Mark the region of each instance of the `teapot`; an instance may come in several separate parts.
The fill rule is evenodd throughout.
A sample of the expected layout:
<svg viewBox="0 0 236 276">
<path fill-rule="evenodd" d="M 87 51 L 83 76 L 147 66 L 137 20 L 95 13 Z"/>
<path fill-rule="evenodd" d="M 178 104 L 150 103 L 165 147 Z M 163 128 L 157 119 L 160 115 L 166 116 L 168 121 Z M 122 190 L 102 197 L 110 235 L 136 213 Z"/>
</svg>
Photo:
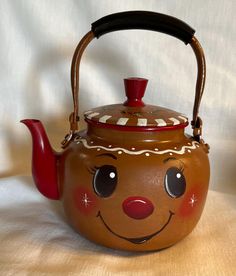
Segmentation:
<svg viewBox="0 0 236 276">
<path fill-rule="evenodd" d="M 54 151 L 50 144 L 42 123 L 35 119 L 25 119 L 21 121 L 28 127 L 31 133 L 33 142 L 32 161 L 32 174 L 38 190 L 49 199 L 61 200 L 67 220 L 75 230 L 91 241 L 110 248 L 133 251 L 148 251 L 164 249 L 173 245 L 184 238 L 193 230 L 200 218 L 204 207 L 208 189 L 210 171 L 208 155 L 209 147 L 202 138 L 202 120 L 198 115 L 205 82 L 206 68 L 203 50 L 191 27 L 179 19 L 159 13 L 144 11 L 129 11 L 109 15 L 102 18 L 93 23 L 91 29 L 81 40 L 74 53 L 71 68 L 71 80 L 74 109 L 69 117 L 70 129 L 62 143 L 63 150 L 59 153 Z M 79 111 L 79 68 L 83 52 L 92 40 L 110 32 L 129 29 L 141 29 L 160 32 L 173 36 L 190 45 L 195 55 L 198 67 L 193 116 L 191 123 L 193 134 L 189 135 L 184 132 L 189 122 L 187 117 L 181 113 L 160 106 L 145 104 L 142 99 L 144 95 L 148 80 L 144 78 L 128 78 L 124 80 L 126 99 L 124 103 L 107 105 L 91 109 L 84 113 L 84 118 L 87 124 L 87 129 L 78 131 Z"/>
</svg>

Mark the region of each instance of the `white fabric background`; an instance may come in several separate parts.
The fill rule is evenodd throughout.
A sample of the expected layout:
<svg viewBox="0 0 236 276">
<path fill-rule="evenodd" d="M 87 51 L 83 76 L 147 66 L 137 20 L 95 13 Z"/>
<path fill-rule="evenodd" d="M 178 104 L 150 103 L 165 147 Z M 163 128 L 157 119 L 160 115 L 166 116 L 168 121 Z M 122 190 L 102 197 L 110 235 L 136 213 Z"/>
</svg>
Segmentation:
<svg viewBox="0 0 236 276">
<path fill-rule="evenodd" d="M 6 177 L 18 174 L 30 174 L 31 140 L 26 128 L 18 122 L 23 118 L 37 118 L 43 121 L 53 145 L 58 149 L 61 141 L 68 129 L 67 117 L 72 110 L 72 100 L 70 88 L 70 64 L 74 49 L 81 38 L 89 29 L 92 22 L 108 14 L 128 10 L 149 10 L 168 14 L 181 19 L 196 29 L 196 35 L 205 50 L 207 65 L 207 79 L 205 91 L 200 111 L 204 123 L 203 137 L 211 147 L 210 155 L 212 171 L 211 176 L 211 188 L 227 192 L 235 192 L 236 166 L 236 92 L 235 69 L 236 25 L 235 18 L 236 2 L 232 0 L 223 1 L 219 0 L 143 1 L 128 0 L 110 1 L 106 0 L 94 1 L 69 0 L 65 1 L 27 0 L 0 0 L 0 89 L 1 93 L 0 112 L 0 177 Z M 82 61 L 81 72 L 80 113 L 92 107 L 124 101 L 124 92 L 122 80 L 124 77 L 137 76 L 149 78 L 149 83 L 144 102 L 158 104 L 185 113 L 191 120 L 196 74 L 196 62 L 190 46 L 186 46 L 180 41 L 167 35 L 145 31 L 125 31 L 112 33 L 92 42 L 85 53 Z"/>
<path fill-rule="evenodd" d="M 117 1 L 101 0 L 97 1 L 87 0 L 26 0 L 0 0 L 0 171 L 0 275 L 7 275 L 170 275 L 232 275 L 235 271 L 235 254 L 236 250 L 235 229 L 235 195 L 225 194 L 236 192 L 236 91 L 235 68 L 236 24 L 235 20 L 236 0 L 183 0 L 179 1 L 163 0 L 121 0 Z M 72 109 L 72 100 L 70 88 L 70 63 L 75 47 L 84 34 L 90 29 L 90 24 L 104 15 L 125 10 L 149 10 L 168 14 L 183 20 L 196 29 L 196 35 L 205 50 L 207 65 L 207 81 L 200 114 L 204 122 L 203 137 L 210 145 L 211 173 L 211 188 L 218 191 L 210 191 L 202 218 L 191 235 L 175 246 L 160 252 L 145 254 L 135 254 L 107 249 L 91 243 L 73 231 L 67 224 L 59 202 L 48 200 L 38 193 L 30 176 L 31 140 L 27 129 L 18 122 L 23 118 L 37 118 L 43 121 L 51 141 L 55 148 L 59 150 L 61 141 L 68 130 L 67 118 Z M 185 113 L 191 119 L 196 77 L 196 65 L 195 58 L 190 46 L 186 46 L 176 39 L 163 34 L 145 31 L 126 31 L 109 34 L 93 41 L 89 46 L 83 57 L 81 69 L 80 113 L 92 107 L 124 101 L 123 78 L 133 76 L 145 77 L 150 79 L 144 102 L 157 104 Z"/>
</svg>

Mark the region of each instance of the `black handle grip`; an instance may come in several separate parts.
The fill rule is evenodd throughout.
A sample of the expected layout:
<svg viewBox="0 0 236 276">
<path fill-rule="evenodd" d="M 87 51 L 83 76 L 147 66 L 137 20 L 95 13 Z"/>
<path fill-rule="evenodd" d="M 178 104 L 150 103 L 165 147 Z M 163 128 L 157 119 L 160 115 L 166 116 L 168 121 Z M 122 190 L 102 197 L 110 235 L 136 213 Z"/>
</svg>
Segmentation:
<svg viewBox="0 0 236 276">
<path fill-rule="evenodd" d="M 110 32 L 129 29 L 142 29 L 160 32 L 173 36 L 181 40 L 186 44 L 190 42 L 195 32 L 196 31 L 184 22 L 174 17 L 158 13 L 145 11 L 127 11 L 129 12 L 124 12 L 112 14 L 107 16 L 103 17 L 92 24 L 92 31 L 97 39 L 98 38 L 103 35 Z"/>
</svg>

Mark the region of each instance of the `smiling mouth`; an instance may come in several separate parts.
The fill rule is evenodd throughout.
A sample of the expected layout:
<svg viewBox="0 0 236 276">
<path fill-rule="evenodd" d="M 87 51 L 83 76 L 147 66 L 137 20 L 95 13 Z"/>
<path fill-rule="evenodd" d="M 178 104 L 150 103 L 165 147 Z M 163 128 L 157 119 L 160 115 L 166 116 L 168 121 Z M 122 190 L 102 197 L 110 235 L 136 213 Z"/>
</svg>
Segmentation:
<svg viewBox="0 0 236 276">
<path fill-rule="evenodd" d="M 141 237 L 133 238 L 128 238 L 120 235 L 116 233 L 107 225 L 102 216 L 100 210 L 97 215 L 97 217 L 99 217 L 105 226 L 111 233 L 120 238 L 128 241 L 135 244 L 141 244 L 145 242 L 146 242 L 152 238 L 157 235 L 164 230 L 171 220 L 171 219 L 174 214 L 172 211 L 169 211 L 169 215 L 168 219 L 164 225 L 157 231 L 149 235 Z"/>
</svg>

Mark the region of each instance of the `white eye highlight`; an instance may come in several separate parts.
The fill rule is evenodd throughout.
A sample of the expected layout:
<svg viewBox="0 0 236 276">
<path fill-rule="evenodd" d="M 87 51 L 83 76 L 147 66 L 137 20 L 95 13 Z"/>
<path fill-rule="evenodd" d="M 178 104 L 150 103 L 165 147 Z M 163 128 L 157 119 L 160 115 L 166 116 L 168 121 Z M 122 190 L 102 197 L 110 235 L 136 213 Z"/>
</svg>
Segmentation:
<svg viewBox="0 0 236 276">
<path fill-rule="evenodd" d="M 113 179 L 114 177 L 115 179 L 116 174 L 113 172 L 112 171 L 109 175 L 109 177 Z"/>
<path fill-rule="evenodd" d="M 177 173 L 176 176 L 178 179 L 181 178 L 181 174 L 179 173 Z"/>
</svg>

